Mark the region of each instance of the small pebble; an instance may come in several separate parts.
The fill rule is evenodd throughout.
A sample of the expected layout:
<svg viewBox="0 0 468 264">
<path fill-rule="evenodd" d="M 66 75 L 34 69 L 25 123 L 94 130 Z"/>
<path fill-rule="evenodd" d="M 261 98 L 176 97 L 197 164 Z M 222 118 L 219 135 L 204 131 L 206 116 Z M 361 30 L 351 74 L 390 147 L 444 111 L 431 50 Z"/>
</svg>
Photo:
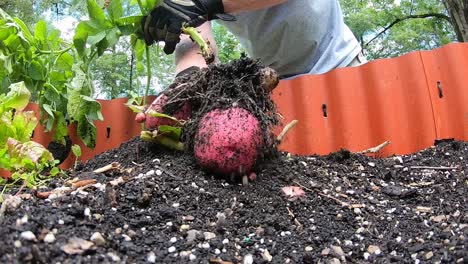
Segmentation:
<svg viewBox="0 0 468 264">
<path fill-rule="evenodd" d="M 331 246 L 331 248 L 336 256 L 342 257 L 340 256 L 345 256 L 345 254 L 341 247 L 339 246 Z"/>
<path fill-rule="evenodd" d="M 94 243 L 94 244 L 98 246 L 102 246 L 105 245 L 106 241 L 102 235 L 102 234 L 98 232 L 94 232 L 96 233 L 93 233 L 90 239 L 90 241 Z"/>
<path fill-rule="evenodd" d="M 85 216 L 89 217 L 91 215 L 90 208 L 85 208 L 84 213 Z"/>
<path fill-rule="evenodd" d="M 197 258 L 196 255 L 192 254 L 190 254 L 189 258 L 192 262 L 193 261 Z"/>
<path fill-rule="evenodd" d="M 58 222 L 58 224 L 63 225 L 64 225 L 64 221 L 61 219 L 59 219 Z"/>
<path fill-rule="evenodd" d="M 172 222 L 168 222 L 167 221 L 166 226 L 172 226 L 174 224 Z"/>
<path fill-rule="evenodd" d="M 381 252 L 380 248 L 377 246 L 373 245 L 369 245 L 367 250 L 370 254 L 374 254 L 379 255 Z"/>
<path fill-rule="evenodd" d="M 16 240 L 14 241 L 14 245 L 17 249 L 18 248 L 22 247 L 22 244 L 20 240 Z"/>
<path fill-rule="evenodd" d="M 206 232 L 202 233 L 204 234 L 204 239 L 206 240 L 210 240 L 216 237 L 216 234 L 211 232 Z"/>
<path fill-rule="evenodd" d="M 217 255 L 221 254 L 221 252 L 217 247 L 215 250 L 215 254 Z"/>
<path fill-rule="evenodd" d="M 306 246 L 308 247 L 305 247 L 305 251 L 308 252 L 312 251 L 314 249 L 310 246 Z"/>
<path fill-rule="evenodd" d="M 151 251 L 150 253 L 149 251 L 147 258 L 147 262 L 151 263 L 155 263 L 156 261 L 156 257 L 155 253 Z"/>
<path fill-rule="evenodd" d="M 172 246 L 168 248 L 168 252 L 171 253 L 175 252 L 176 250 L 177 249 L 173 246 Z"/>
<path fill-rule="evenodd" d="M 366 252 L 365 251 L 364 255 L 363 255 L 365 260 L 368 260 L 369 256 L 370 258 L 370 253 Z"/>
<path fill-rule="evenodd" d="M 171 243 L 173 243 L 177 242 L 177 238 L 176 237 L 172 237 L 170 240 Z"/>
<path fill-rule="evenodd" d="M 160 170 L 156 170 L 156 174 L 157 176 L 161 176 L 162 175 L 162 171 Z"/>
<path fill-rule="evenodd" d="M 188 225 L 181 225 L 180 227 L 180 231 L 185 231 L 190 229 L 190 226 Z"/>
<path fill-rule="evenodd" d="M 47 243 L 51 243 L 55 242 L 56 239 L 54 234 L 52 233 L 48 233 L 44 238 L 44 242 Z"/>
<path fill-rule="evenodd" d="M 20 237 L 26 240 L 31 241 L 35 241 L 36 239 L 36 237 L 34 233 L 30 231 L 25 231 L 21 233 Z"/>
<path fill-rule="evenodd" d="M 173 205 L 171 206 L 176 208 L 180 206 L 180 204 L 179 203 L 178 203 L 171 204 Z"/>
<path fill-rule="evenodd" d="M 120 262 L 121 260 L 119 256 L 112 252 L 108 252 L 107 254 L 112 260 L 112 261 L 116 262 Z"/>
<path fill-rule="evenodd" d="M 430 251 L 424 255 L 424 258 L 427 260 L 431 259 L 433 256 L 434 255 L 432 251 Z"/>
<path fill-rule="evenodd" d="M 244 256 L 243 263 L 244 264 L 253 264 L 253 256 L 250 254 L 246 254 L 248 255 Z"/>
<path fill-rule="evenodd" d="M 227 238 L 223 240 L 222 243 L 224 244 L 228 244 L 229 242 L 229 240 Z"/>
<path fill-rule="evenodd" d="M 207 249 L 211 248 L 210 247 L 210 244 L 208 243 L 203 243 L 202 246 L 202 248 Z"/>
<path fill-rule="evenodd" d="M 152 176 L 156 173 L 155 172 L 154 170 L 151 170 L 147 172 L 146 175 L 147 176 Z"/>
<path fill-rule="evenodd" d="M 375 167 L 376 164 L 374 162 L 370 162 L 367 164 L 371 167 Z"/>
</svg>

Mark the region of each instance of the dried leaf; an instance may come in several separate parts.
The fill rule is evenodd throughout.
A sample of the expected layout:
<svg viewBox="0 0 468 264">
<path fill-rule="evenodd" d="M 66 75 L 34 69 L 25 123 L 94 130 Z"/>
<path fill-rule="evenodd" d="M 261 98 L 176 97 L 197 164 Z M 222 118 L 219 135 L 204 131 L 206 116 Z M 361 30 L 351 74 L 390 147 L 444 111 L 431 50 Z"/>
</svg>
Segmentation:
<svg viewBox="0 0 468 264">
<path fill-rule="evenodd" d="M 286 186 L 288 187 L 283 187 L 282 190 L 285 195 L 290 198 L 295 198 L 300 197 L 305 195 L 305 193 L 303 189 L 299 187 L 295 186 Z"/>
</svg>

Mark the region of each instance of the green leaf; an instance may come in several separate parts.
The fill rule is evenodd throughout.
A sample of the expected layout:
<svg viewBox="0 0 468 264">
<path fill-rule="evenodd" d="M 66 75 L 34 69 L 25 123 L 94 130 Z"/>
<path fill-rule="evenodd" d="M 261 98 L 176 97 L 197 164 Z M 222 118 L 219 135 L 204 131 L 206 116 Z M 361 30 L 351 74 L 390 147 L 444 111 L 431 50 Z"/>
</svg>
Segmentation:
<svg viewBox="0 0 468 264">
<path fill-rule="evenodd" d="M 90 19 L 98 25 L 103 26 L 101 27 L 105 28 L 106 17 L 104 12 L 100 6 L 99 6 L 95 0 L 88 0 L 87 2 L 87 6 Z"/>
<path fill-rule="evenodd" d="M 3 68 L 8 72 L 6 73 L 11 74 L 13 72 L 12 55 L 8 56 L 6 56 L 0 53 L 0 61 L 3 62 Z"/>
<path fill-rule="evenodd" d="M 55 119 L 55 126 L 54 141 L 58 142 L 64 145 L 66 144 L 65 139 L 65 138 L 68 134 L 68 130 L 67 123 L 66 121 L 63 113 L 59 111 L 54 111 Z"/>
<path fill-rule="evenodd" d="M 123 14 L 123 10 L 121 0 L 111 0 L 109 5 L 107 8 L 109 15 L 109 16 L 113 22 L 114 21 L 117 19 L 121 18 Z"/>
<path fill-rule="evenodd" d="M 44 41 L 47 39 L 47 26 L 44 20 L 40 20 L 36 25 L 34 33 L 34 36 L 37 40 Z"/>
<path fill-rule="evenodd" d="M 11 123 L 12 129 L 13 127 L 14 134 L 10 135 L 11 136 L 18 140 L 22 142 L 26 142 L 30 140 L 33 132 L 36 127 L 38 123 L 38 121 L 36 117 L 36 114 L 32 111 L 23 111 L 25 112 L 20 112 L 15 114 Z"/>
<path fill-rule="evenodd" d="M 135 105 L 131 104 L 126 104 L 126 106 L 130 108 L 133 112 L 138 113 L 144 112 L 145 108 L 144 106 Z"/>
<path fill-rule="evenodd" d="M 177 119 L 171 116 L 161 113 L 157 112 L 153 110 L 149 110 L 146 114 L 153 117 L 157 117 L 166 118 L 176 121 L 178 121 Z"/>
<path fill-rule="evenodd" d="M 60 169 L 58 167 L 54 167 L 50 170 L 49 174 L 53 177 L 59 174 L 60 173 Z"/>
<path fill-rule="evenodd" d="M 61 54 L 57 61 L 57 67 L 62 70 L 69 70 L 72 68 L 74 61 L 73 57 L 68 53 L 67 54 L 66 52 Z"/>
<path fill-rule="evenodd" d="M 75 144 L 74 144 L 71 149 L 72 149 L 72 151 L 76 158 L 78 158 L 82 155 L 81 151 L 81 147 L 79 145 Z"/>
<path fill-rule="evenodd" d="M 92 28 L 85 22 L 80 22 L 77 27 L 75 31 L 75 36 L 74 34 L 73 40 L 75 48 L 80 56 L 84 55 L 87 39 L 88 39 L 89 31 Z"/>
<path fill-rule="evenodd" d="M 27 41 L 32 42 L 34 42 L 34 38 L 30 31 L 24 22 L 18 18 L 13 18 L 13 19 L 19 27 L 20 27 L 23 34 L 23 35 Z"/>
<path fill-rule="evenodd" d="M 78 136 L 82 139 L 83 143 L 89 148 L 94 148 L 96 143 L 96 128 L 92 122 L 89 122 L 85 116 L 81 116 L 83 117 L 78 121 L 77 130 L 77 132 Z"/>
<path fill-rule="evenodd" d="M 105 38 L 106 36 L 106 31 L 102 31 L 94 35 L 89 36 L 87 40 L 90 45 L 95 45 Z"/>
<path fill-rule="evenodd" d="M 51 153 L 39 143 L 32 141 L 25 142 L 23 143 L 12 138 L 7 139 L 8 155 L 16 162 L 11 166 L 15 169 L 18 170 L 25 166 L 31 169 L 50 164 L 54 159 Z"/>
<path fill-rule="evenodd" d="M 158 130 L 159 134 L 167 136 L 177 141 L 180 141 L 180 139 L 182 132 L 182 128 L 180 127 L 175 127 L 166 125 L 162 125 L 158 127 Z"/>
<path fill-rule="evenodd" d="M 106 39 L 110 47 L 114 47 L 117 43 L 121 35 L 119 28 L 115 27 L 108 31 L 106 35 Z"/>
<path fill-rule="evenodd" d="M 29 76 L 34 80 L 43 80 L 44 78 L 44 70 L 42 64 L 40 63 L 36 60 L 33 60 L 29 66 L 28 71 Z"/>
<path fill-rule="evenodd" d="M 21 111 L 28 105 L 31 95 L 30 91 L 25 86 L 24 82 L 19 82 L 17 83 L 11 84 L 9 87 L 9 91 L 4 100 L 0 101 L 1 105 L 0 109 L 3 109 L 7 110 L 12 109 L 16 109 L 17 111 Z M 3 114 L 3 111 L 0 111 L 0 114 Z"/>
<path fill-rule="evenodd" d="M 43 104 L 42 106 L 45 111 L 46 111 L 49 116 L 49 118 L 52 118 L 53 120 L 54 116 L 53 111 L 50 105 L 46 104 Z"/>
</svg>

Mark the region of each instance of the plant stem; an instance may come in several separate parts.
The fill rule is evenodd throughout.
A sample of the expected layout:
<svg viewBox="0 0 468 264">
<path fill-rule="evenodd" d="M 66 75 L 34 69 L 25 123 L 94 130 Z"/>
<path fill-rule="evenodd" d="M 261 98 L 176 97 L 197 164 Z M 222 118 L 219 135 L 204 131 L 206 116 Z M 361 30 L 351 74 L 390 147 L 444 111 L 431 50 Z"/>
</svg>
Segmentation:
<svg viewBox="0 0 468 264">
<path fill-rule="evenodd" d="M 38 50 L 37 52 L 40 54 L 59 54 L 64 53 L 70 50 L 74 46 L 70 46 L 62 50 L 54 51 L 50 51 Z"/>
<path fill-rule="evenodd" d="M 151 132 L 147 131 L 142 131 L 141 134 L 140 138 L 145 141 L 155 143 L 166 147 L 173 150 L 182 151 L 184 150 L 184 144 L 178 141 L 176 141 L 169 137 L 162 135 L 158 135 L 154 137 Z"/>
<path fill-rule="evenodd" d="M 197 31 L 195 28 L 191 27 L 182 27 L 182 32 L 189 35 L 194 42 L 200 47 L 202 54 L 207 64 L 210 64 L 214 62 L 215 56 L 213 51 L 209 45 Z"/>
<path fill-rule="evenodd" d="M 151 55 L 150 51 L 149 46 L 146 46 L 146 58 L 147 76 L 147 80 L 145 94 L 143 100 L 143 105 L 146 105 L 147 101 L 147 99 L 150 87 L 151 75 Z"/>
</svg>

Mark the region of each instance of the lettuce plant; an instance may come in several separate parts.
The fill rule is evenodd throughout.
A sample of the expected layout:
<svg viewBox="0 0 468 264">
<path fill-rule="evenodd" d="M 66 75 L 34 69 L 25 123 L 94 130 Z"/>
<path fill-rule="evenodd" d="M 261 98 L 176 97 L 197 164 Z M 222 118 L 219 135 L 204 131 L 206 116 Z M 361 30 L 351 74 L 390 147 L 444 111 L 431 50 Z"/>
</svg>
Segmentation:
<svg viewBox="0 0 468 264">
<path fill-rule="evenodd" d="M 0 168 L 5 169 L 12 173 L 11 178 L 14 182 L 21 180 L 29 187 L 35 186 L 41 180 L 46 178 L 40 175 L 47 169 L 50 169 L 48 174 L 54 176 L 61 170 L 54 166 L 57 162 L 49 151 L 43 146 L 36 142 L 30 140 L 38 121 L 33 111 L 23 111 L 29 102 L 31 94 L 23 82 L 10 84 L 10 91 L 6 94 L 0 94 Z M 6 183 L 6 179 L 1 179 L 0 183 Z"/>
</svg>

